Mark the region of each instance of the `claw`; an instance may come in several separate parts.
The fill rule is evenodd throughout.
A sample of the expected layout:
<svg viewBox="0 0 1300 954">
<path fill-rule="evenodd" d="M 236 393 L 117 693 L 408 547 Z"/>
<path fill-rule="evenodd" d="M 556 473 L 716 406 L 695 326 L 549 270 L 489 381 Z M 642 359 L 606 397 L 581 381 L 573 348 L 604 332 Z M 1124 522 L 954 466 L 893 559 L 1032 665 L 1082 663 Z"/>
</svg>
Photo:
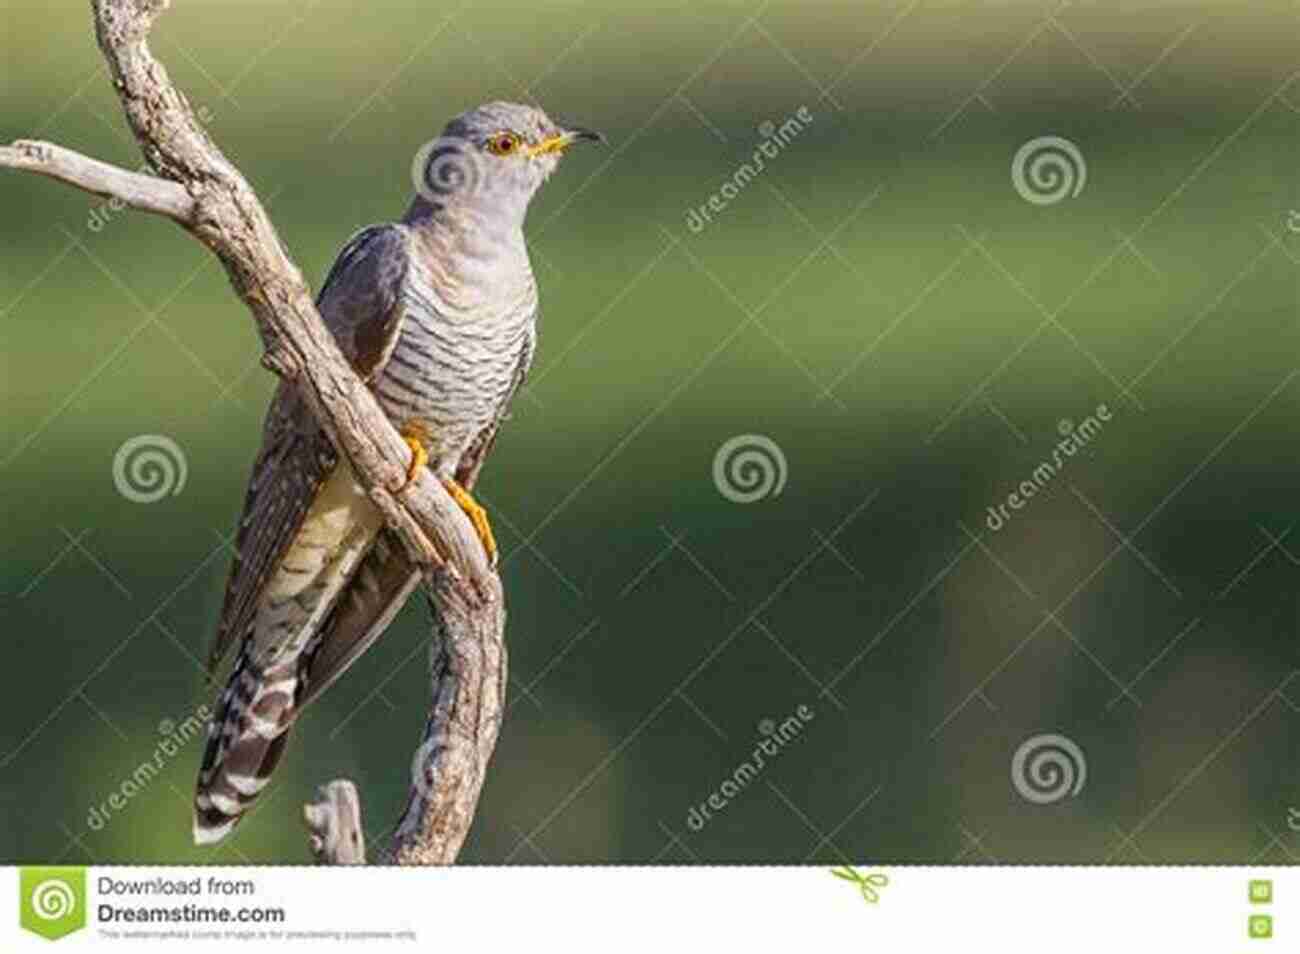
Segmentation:
<svg viewBox="0 0 1300 954">
<path fill-rule="evenodd" d="M 450 494 L 471 521 L 488 557 L 490 566 L 495 568 L 497 564 L 498 551 L 486 511 L 456 480 L 444 479 L 443 483 Z"/>
<path fill-rule="evenodd" d="M 399 491 L 404 490 L 414 482 L 422 469 L 426 467 L 428 460 L 428 454 L 421 439 L 422 435 L 413 428 L 404 428 L 401 433 L 402 438 L 412 452 L 412 459 L 408 467 L 405 481 Z"/>
</svg>

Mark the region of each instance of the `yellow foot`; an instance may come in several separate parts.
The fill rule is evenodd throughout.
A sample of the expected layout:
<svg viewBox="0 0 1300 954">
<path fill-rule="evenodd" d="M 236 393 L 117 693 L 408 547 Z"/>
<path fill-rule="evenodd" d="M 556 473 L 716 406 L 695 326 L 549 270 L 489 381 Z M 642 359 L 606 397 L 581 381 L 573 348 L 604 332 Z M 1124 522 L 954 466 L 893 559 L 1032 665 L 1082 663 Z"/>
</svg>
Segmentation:
<svg viewBox="0 0 1300 954">
<path fill-rule="evenodd" d="M 487 555 L 491 566 L 496 567 L 498 553 L 495 541 L 485 509 L 455 480 L 444 479 L 444 485 L 453 498 L 469 518 L 477 533 Z"/>
<path fill-rule="evenodd" d="M 422 442 L 423 432 L 419 429 L 412 427 L 404 427 L 401 432 L 401 436 L 411 451 L 412 459 L 407 471 L 406 480 L 401 489 L 405 489 L 413 483 L 421 471 L 428 464 L 428 453 Z"/>
</svg>

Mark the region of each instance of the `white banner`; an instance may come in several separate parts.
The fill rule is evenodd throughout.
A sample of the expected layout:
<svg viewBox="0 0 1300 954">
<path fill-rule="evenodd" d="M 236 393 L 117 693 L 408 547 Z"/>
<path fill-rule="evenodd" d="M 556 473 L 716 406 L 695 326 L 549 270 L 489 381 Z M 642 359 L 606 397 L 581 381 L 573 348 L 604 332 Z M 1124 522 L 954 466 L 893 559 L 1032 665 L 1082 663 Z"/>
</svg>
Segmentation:
<svg viewBox="0 0 1300 954">
<path fill-rule="evenodd" d="M 64 949 L 236 951 L 350 948 L 497 952 L 514 950 L 617 951 L 621 950 L 814 951 L 821 945 L 887 952 L 983 950 L 1098 954 L 1107 950 L 1176 952 L 1295 951 L 1300 948 L 1300 868 L 861 867 L 834 870 L 820 867 L 672 868 L 463 867 L 444 869 L 258 867 L 254 868 L 162 867 L 8 868 L 12 888 L 2 892 L 0 951 L 48 950 L 52 939 Z"/>
</svg>

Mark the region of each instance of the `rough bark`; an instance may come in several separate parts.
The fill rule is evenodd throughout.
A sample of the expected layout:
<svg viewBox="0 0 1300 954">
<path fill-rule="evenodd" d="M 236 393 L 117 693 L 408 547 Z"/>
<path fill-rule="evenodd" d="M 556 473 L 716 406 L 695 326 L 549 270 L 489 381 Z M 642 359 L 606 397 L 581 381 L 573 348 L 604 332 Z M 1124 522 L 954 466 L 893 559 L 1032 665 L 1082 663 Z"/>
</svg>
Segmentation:
<svg viewBox="0 0 1300 954">
<path fill-rule="evenodd" d="M 131 172 L 50 143 L 21 140 L 0 149 L 0 166 L 35 172 L 176 222 L 218 256 L 235 291 L 254 317 L 264 345 L 263 365 L 294 384 L 352 467 L 415 563 L 422 567 L 435 617 L 431 658 L 432 705 L 412 771 L 412 791 L 387 855 L 400 864 L 452 863 L 467 835 L 503 714 L 505 681 L 504 611 L 502 586 L 466 516 L 437 479 L 427 472 L 405 487 L 410 452 L 368 389 L 349 366 L 317 312 L 308 285 L 288 255 L 252 187 L 215 144 L 147 46 L 148 33 L 169 0 L 91 0 L 97 37 L 128 122 L 154 175 Z M 315 854 L 326 863 L 357 863 L 365 858 L 358 796 L 352 783 L 335 781 L 305 811 Z"/>
</svg>

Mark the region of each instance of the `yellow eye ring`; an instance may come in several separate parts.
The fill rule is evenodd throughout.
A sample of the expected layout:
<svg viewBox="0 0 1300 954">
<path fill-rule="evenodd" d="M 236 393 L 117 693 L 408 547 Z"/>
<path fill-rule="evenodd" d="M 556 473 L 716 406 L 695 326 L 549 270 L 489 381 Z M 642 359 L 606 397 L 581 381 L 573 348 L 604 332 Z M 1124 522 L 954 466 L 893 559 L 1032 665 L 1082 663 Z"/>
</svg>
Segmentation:
<svg viewBox="0 0 1300 954">
<path fill-rule="evenodd" d="M 486 146 L 489 152 L 497 156 L 504 156 L 509 155 L 516 151 L 523 141 L 519 136 L 510 132 L 503 132 L 493 135 L 487 142 Z"/>
</svg>

